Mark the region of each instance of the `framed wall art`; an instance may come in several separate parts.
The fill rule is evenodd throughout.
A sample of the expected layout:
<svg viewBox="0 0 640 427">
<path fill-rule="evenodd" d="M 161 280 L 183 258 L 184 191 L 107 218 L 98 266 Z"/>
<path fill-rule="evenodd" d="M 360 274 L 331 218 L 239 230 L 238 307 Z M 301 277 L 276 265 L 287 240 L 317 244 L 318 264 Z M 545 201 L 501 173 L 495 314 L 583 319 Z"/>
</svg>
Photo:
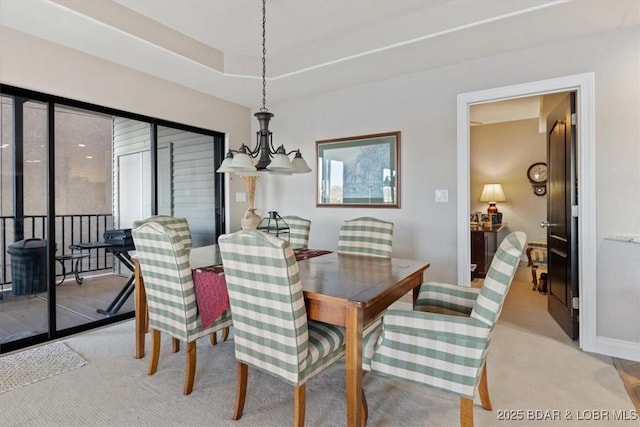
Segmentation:
<svg viewBox="0 0 640 427">
<path fill-rule="evenodd" d="M 392 132 L 316 141 L 317 165 L 317 207 L 383 207 L 400 208 L 400 131 Z"/>
</svg>

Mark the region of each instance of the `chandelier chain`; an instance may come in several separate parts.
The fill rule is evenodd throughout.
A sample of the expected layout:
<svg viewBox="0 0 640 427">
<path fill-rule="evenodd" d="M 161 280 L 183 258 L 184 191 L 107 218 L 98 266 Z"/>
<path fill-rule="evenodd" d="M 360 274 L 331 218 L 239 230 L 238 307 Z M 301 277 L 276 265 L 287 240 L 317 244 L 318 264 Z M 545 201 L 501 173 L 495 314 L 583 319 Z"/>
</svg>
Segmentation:
<svg viewBox="0 0 640 427">
<path fill-rule="evenodd" d="M 263 5 L 262 12 L 263 15 L 262 24 L 262 61 L 262 106 L 259 110 L 265 112 L 269 110 L 266 107 L 266 0 L 262 0 Z"/>
</svg>

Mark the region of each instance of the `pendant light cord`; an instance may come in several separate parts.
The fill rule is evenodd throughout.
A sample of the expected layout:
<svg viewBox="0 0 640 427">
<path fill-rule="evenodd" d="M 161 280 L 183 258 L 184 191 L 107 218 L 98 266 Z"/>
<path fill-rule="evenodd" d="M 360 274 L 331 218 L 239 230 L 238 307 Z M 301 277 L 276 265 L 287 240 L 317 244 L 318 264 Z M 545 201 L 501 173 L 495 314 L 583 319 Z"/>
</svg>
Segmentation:
<svg viewBox="0 0 640 427">
<path fill-rule="evenodd" d="M 266 0 L 262 0 L 263 5 L 262 12 L 263 16 L 262 23 L 262 45 L 263 49 L 262 64 L 262 106 L 259 110 L 265 112 L 269 110 L 266 107 Z"/>
</svg>

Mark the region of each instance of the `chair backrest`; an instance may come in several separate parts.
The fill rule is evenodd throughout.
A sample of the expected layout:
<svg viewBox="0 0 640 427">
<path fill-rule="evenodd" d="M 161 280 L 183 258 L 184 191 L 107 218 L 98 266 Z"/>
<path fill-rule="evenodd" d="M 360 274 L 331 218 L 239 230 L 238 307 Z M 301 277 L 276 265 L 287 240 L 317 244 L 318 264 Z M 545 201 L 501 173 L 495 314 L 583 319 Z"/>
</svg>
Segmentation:
<svg viewBox="0 0 640 427">
<path fill-rule="evenodd" d="M 394 225 L 393 223 L 370 217 L 361 217 L 346 221 L 341 225 L 338 241 L 338 253 L 373 256 L 387 258 L 391 258 L 392 251 L 393 231 Z"/>
<path fill-rule="evenodd" d="M 131 228 L 136 228 L 147 222 L 156 222 L 162 224 L 171 228 L 177 232 L 181 239 L 185 248 L 190 251 L 192 247 L 192 238 L 188 222 L 185 218 L 162 215 L 155 215 L 142 220 L 134 221 Z"/>
<path fill-rule="evenodd" d="M 191 331 L 198 329 L 197 318 L 197 308 L 194 287 L 188 253 L 185 246 L 183 237 L 175 230 L 164 224 L 152 221 L 147 221 L 132 230 L 139 263 L 144 278 L 149 314 L 149 328 L 160 330 L 184 341 L 189 341 Z"/>
<path fill-rule="evenodd" d="M 290 215 L 282 217 L 289 227 L 289 241 L 292 248 L 302 248 L 307 249 L 309 240 L 311 221 L 307 219 L 297 216 Z"/>
<path fill-rule="evenodd" d="M 245 230 L 220 236 L 218 243 L 223 263 L 234 327 L 235 354 L 237 360 L 275 375 L 292 384 L 296 385 L 307 356 L 308 338 L 307 316 L 297 262 L 289 242 L 256 230 Z"/>
<path fill-rule="evenodd" d="M 479 293 L 472 310 L 470 316 L 479 320 L 491 327 L 493 327 L 499 316 L 502 309 L 505 298 L 514 276 L 526 243 L 526 233 L 518 231 L 510 234 L 502 241 L 492 260 L 489 270 L 480 289 Z"/>
</svg>

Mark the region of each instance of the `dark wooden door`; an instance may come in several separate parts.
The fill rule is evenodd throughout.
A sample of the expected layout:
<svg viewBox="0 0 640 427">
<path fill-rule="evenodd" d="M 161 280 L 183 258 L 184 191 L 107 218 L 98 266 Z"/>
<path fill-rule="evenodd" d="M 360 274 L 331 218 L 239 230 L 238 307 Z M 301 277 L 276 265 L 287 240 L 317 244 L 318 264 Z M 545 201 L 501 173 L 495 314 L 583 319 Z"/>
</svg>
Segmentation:
<svg viewBox="0 0 640 427">
<path fill-rule="evenodd" d="M 575 92 L 567 94 L 547 118 L 548 144 L 548 205 L 547 224 L 548 266 L 548 311 L 573 340 L 578 338 L 578 296 L 577 207 L 576 136 L 574 119 L 575 115 Z M 576 212 L 572 212 L 575 206 Z"/>
</svg>

